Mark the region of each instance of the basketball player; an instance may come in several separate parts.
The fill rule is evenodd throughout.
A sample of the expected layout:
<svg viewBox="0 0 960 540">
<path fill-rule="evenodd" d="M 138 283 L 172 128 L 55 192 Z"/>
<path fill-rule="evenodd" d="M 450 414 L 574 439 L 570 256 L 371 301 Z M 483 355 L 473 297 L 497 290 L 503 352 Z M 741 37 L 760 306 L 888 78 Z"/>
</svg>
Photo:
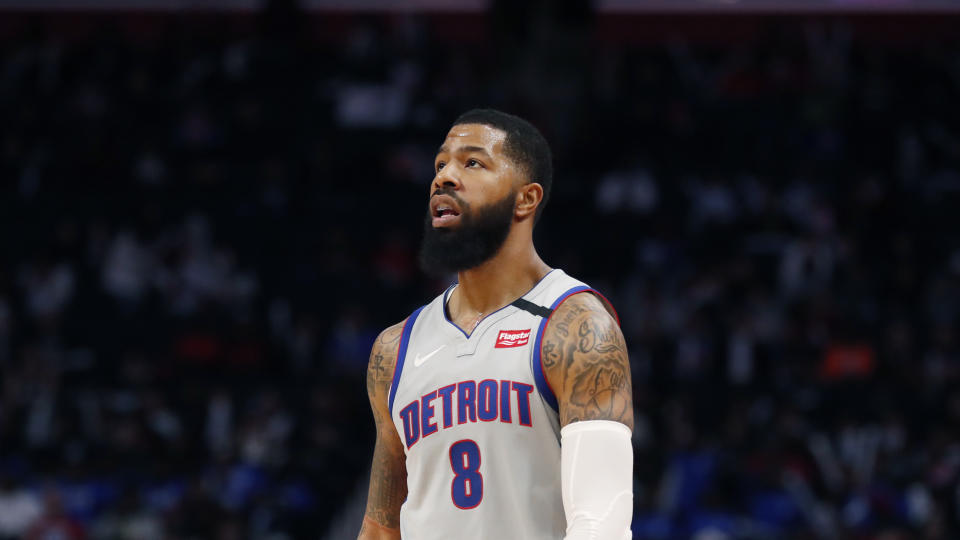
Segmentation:
<svg viewBox="0 0 960 540">
<path fill-rule="evenodd" d="M 366 382 L 377 430 L 366 511 L 359 539 L 449 540 L 628 539 L 632 512 L 631 381 L 627 350 L 613 310 L 601 295 L 558 269 L 551 269 L 536 253 L 532 239 L 533 228 L 548 199 L 553 174 L 549 146 L 532 124 L 496 110 L 472 110 L 457 119 L 437 153 L 420 260 L 427 272 L 457 272 L 458 282 L 402 322 L 385 330 L 373 345 Z"/>
</svg>

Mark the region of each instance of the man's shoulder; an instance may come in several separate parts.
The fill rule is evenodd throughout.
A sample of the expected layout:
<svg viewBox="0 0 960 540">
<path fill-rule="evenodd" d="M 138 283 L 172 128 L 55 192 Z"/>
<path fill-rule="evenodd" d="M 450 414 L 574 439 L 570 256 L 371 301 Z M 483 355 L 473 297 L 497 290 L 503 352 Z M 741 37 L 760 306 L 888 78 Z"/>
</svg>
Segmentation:
<svg viewBox="0 0 960 540">
<path fill-rule="evenodd" d="M 609 319 L 612 324 L 619 326 L 619 317 L 611 302 L 597 290 L 582 282 L 578 282 L 576 286 L 572 287 L 558 297 L 557 302 L 551 314 L 549 327 L 553 325 L 554 321 L 577 317 L 584 315 L 593 315 L 602 319 Z"/>
<path fill-rule="evenodd" d="M 589 288 L 566 297 L 553 311 L 543 331 L 542 342 L 542 359 L 544 367 L 548 369 L 558 367 L 555 354 L 572 346 L 576 348 L 580 346 L 583 339 L 592 337 L 598 331 L 607 336 L 618 328 L 618 321 L 615 313 L 606 300 Z M 574 357 L 570 356 L 564 364 L 568 367 Z"/>
<path fill-rule="evenodd" d="M 567 369 L 579 359 L 583 359 L 585 353 L 590 353 L 596 343 L 611 343 L 622 344 L 623 340 L 615 313 L 606 301 L 591 289 L 585 289 L 563 299 L 551 314 L 542 336 L 541 360 L 544 368 L 548 373 Z M 604 346 L 604 352 L 609 352 L 608 348 Z"/>
<path fill-rule="evenodd" d="M 560 424 L 564 426 L 574 421 L 599 419 L 618 421 L 632 428 L 632 395 L 629 360 L 626 345 L 614 312 L 608 308 L 604 299 L 590 290 L 584 290 L 565 299 L 555 310 L 542 338 L 541 359 L 543 369 L 560 405 Z"/>
<path fill-rule="evenodd" d="M 555 310 L 555 315 L 561 315 L 567 312 L 574 312 L 578 314 L 591 312 L 599 314 L 604 314 L 611 315 L 609 302 L 593 289 L 585 289 L 576 293 L 572 294 L 561 303 Z"/>
<path fill-rule="evenodd" d="M 406 319 L 390 326 L 380 332 L 373 344 L 371 354 L 371 359 L 378 354 L 392 356 L 395 361 L 397 347 L 402 335 Z"/>
<path fill-rule="evenodd" d="M 371 397 L 380 394 L 386 395 L 391 383 L 396 362 L 399 343 L 406 319 L 383 330 L 374 341 L 369 358 L 367 376 L 367 389 Z"/>
</svg>

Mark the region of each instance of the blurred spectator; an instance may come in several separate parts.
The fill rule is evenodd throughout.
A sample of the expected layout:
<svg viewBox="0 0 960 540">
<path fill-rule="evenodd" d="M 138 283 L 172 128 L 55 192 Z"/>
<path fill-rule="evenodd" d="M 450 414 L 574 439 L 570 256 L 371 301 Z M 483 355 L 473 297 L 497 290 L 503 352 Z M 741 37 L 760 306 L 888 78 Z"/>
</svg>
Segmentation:
<svg viewBox="0 0 960 540">
<path fill-rule="evenodd" d="M 158 516 L 143 505 L 137 490 L 128 490 L 120 496 L 114 507 L 105 511 L 92 527 L 90 536 L 94 538 L 116 540 L 160 540 L 164 538 L 162 524 Z"/>
<path fill-rule="evenodd" d="M 34 522 L 41 516 L 43 508 L 40 499 L 33 493 L 22 486 L 10 475 L 0 474 L 0 538 L 7 540 L 23 537 Z"/>
<path fill-rule="evenodd" d="M 51 488 L 44 493 L 44 509 L 42 514 L 30 527 L 24 536 L 25 540 L 48 540 L 52 539 L 81 540 L 86 537 L 84 529 L 81 524 L 66 514 L 64 510 L 61 495 L 56 489 Z"/>
</svg>

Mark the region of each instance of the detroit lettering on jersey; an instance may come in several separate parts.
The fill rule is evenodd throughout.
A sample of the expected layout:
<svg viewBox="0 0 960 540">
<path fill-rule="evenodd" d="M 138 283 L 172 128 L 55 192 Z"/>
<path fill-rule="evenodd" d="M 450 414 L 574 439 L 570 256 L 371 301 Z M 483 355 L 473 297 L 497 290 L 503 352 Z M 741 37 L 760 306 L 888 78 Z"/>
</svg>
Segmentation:
<svg viewBox="0 0 960 540">
<path fill-rule="evenodd" d="M 413 401 L 400 410 L 399 414 L 403 424 L 406 447 L 409 449 L 420 440 L 442 429 L 454 429 L 458 426 L 469 423 L 498 421 L 509 424 L 514 423 L 512 411 L 516 410 L 517 425 L 532 428 L 532 420 L 530 406 L 530 396 L 534 389 L 533 385 L 507 380 L 486 379 L 479 382 L 469 380 L 445 386 L 424 395 L 418 400 Z M 454 408 L 456 412 L 456 421 L 454 421 Z M 434 404 L 439 398 L 440 404 Z"/>
</svg>

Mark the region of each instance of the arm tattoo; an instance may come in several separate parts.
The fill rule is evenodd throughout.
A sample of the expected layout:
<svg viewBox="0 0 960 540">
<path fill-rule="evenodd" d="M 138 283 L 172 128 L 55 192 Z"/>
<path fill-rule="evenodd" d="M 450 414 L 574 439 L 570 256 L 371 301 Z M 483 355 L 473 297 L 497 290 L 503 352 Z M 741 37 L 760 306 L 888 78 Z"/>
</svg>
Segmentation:
<svg viewBox="0 0 960 540">
<path fill-rule="evenodd" d="M 561 304 L 545 330 L 541 356 L 546 375 L 559 400 L 561 426 L 581 420 L 611 420 L 623 423 L 633 429 L 632 389 L 628 354 L 623 337 L 613 318 L 604 308 L 597 297 L 591 294 L 575 294 Z"/>
<path fill-rule="evenodd" d="M 367 374 L 367 389 L 377 430 L 377 436 L 374 451 L 365 517 L 385 529 L 399 529 L 399 510 L 407 494 L 405 459 L 403 448 L 389 414 L 387 401 L 395 364 L 398 345 L 403 327 L 402 323 L 393 326 L 382 332 L 375 342 L 370 355 Z M 365 522 L 360 530 L 360 538 L 373 533 Z"/>
<path fill-rule="evenodd" d="M 384 392 L 388 393 L 392 380 L 393 370 L 396 359 L 397 348 L 402 332 L 402 323 L 384 330 L 377 338 L 372 349 L 368 365 L 367 380 L 367 388 L 368 394 L 371 398 Z"/>
</svg>

